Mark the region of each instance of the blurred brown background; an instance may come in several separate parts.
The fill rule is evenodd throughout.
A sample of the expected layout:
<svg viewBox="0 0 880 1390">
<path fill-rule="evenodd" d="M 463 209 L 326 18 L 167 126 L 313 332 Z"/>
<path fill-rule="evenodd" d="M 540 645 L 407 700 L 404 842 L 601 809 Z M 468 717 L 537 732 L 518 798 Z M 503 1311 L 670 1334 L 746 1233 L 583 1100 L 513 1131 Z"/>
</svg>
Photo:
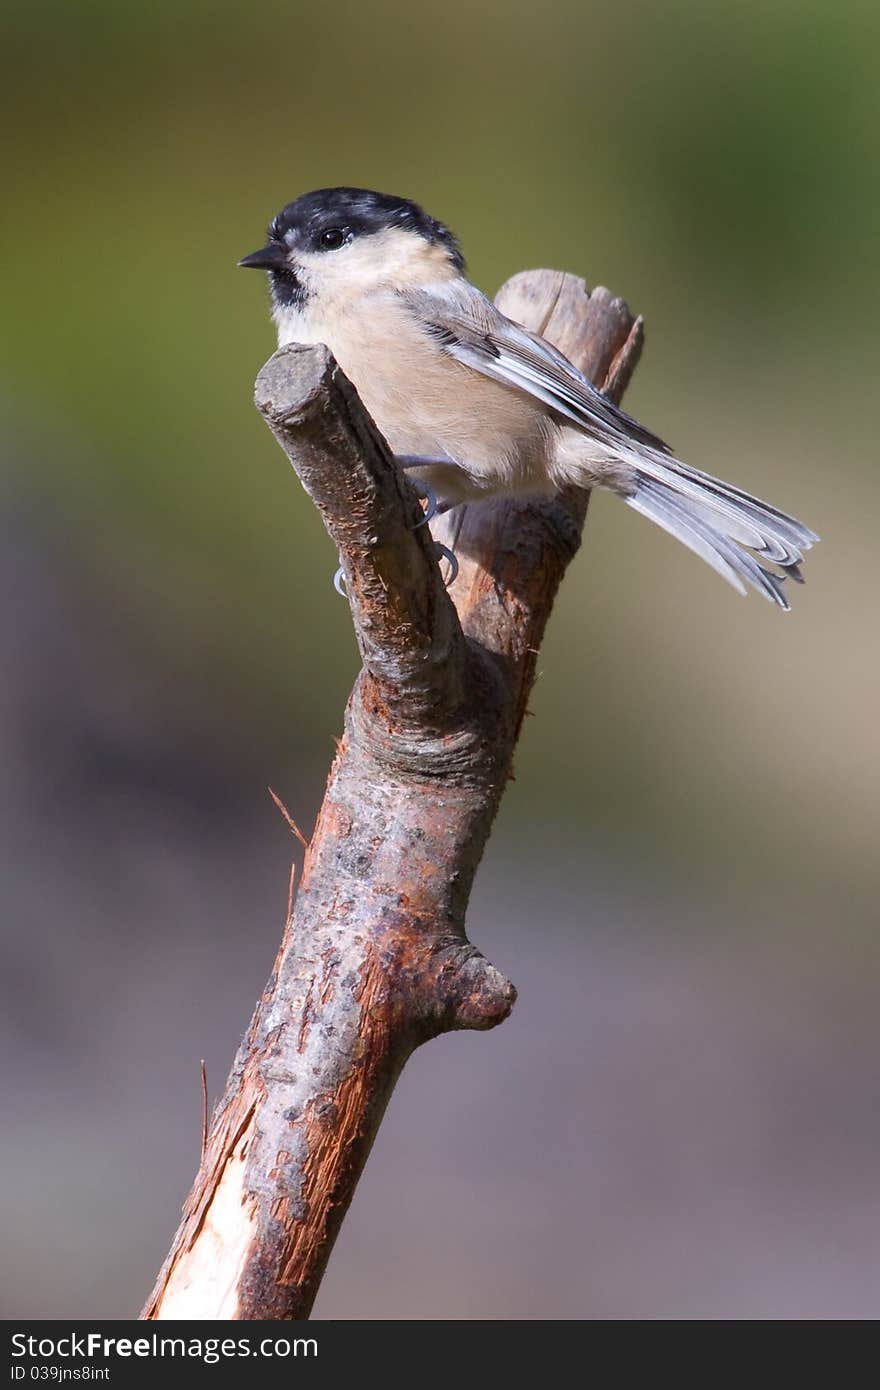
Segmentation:
<svg viewBox="0 0 880 1390">
<path fill-rule="evenodd" d="M 491 293 L 513 271 L 537 264 L 572 269 L 623 294 L 647 319 L 647 349 L 626 404 L 689 459 L 797 513 L 823 535 L 790 617 L 730 592 L 703 564 L 609 497 L 595 498 L 586 539 L 552 623 L 517 769 L 474 894 L 470 933 L 521 989 L 513 1019 L 494 1034 L 447 1037 L 418 1054 L 402 1078 L 315 1310 L 320 1318 L 876 1317 L 880 1268 L 877 957 L 878 689 L 875 420 L 880 16 L 874 3 L 587 0 L 306 5 L 193 0 L 12 0 L 3 35 L 2 403 L 2 886 L 3 1251 L 0 1310 L 5 1317 L 131 1316 L 165 1253 L 198 1158 L 201 1056 L 217 1094 L 280 937 L 293 842 L 264 790 L 271 782 L 303 825 L 311 824 L 356 663 L 346 608 L 330 587 L 335 553 L 251 403 L 251 379 L 273 346 L 262 285 L 234 268 L 281 204 L 310 187 L 351 182 L 417 197 L 461 234 L 474 280 Z"/>
</svg>

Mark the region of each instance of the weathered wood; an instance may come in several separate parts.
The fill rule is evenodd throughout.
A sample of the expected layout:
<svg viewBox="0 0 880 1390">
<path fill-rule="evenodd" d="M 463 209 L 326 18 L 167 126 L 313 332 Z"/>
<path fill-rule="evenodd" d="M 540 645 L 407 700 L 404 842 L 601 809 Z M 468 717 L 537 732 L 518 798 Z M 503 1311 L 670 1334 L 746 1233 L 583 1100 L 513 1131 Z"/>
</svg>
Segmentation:
<svg viewBox="0 0 880 1390">
<path fill-rule="evenodd" d="M 345 728 L 274 969 L 215 1112 L 204 1156 L 173 1245 L 142 1315 L 147 1318 L 307 1318 L 333 1244 L 397 1077 L 414 1047 L 447 1030 L 493 1027 L 507 1016 L 516 995 L 512 985 L 467 941 L 463 924 L 471 885 L 507 779 L 543 632 L 563 572 L 580 542 L 588 495 L 573 492 L 547 503 L 503 502 L 467 508 L 459 536 L 461 574 L 449 593 L 443 587 L 426 527 L 413 529 L 419 506 L 351 386 L 325 349 L 288 347 L 277 352 L 257 378 L 256 404 L 291 461 L 340 550 L 363 666 L 346 709 Z M 503 311 L 544 334 L 618 400 L 641 351 L 641 326 L 619 299 L 558 272 L 538 271 L 515 276 L 498 295 Z"/>
</svg>

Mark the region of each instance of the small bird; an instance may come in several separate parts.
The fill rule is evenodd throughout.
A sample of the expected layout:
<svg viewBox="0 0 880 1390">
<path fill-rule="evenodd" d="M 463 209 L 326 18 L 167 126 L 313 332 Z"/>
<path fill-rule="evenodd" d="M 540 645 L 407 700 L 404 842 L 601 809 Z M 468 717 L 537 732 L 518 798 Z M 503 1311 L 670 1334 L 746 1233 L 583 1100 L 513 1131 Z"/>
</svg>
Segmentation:
<svg viewBox="0 0 880 1390">
<path fill-rule="evenodd" d="M 786 611 L 785 578 L 803 582 L 798 565 L 818 536 L 802 523 L 738 488 L 681 462 L 663 441 L 613 404 L 548 342 L 505 316 L 468 280 L 457 238 L 410 199 L 342 186 L 306 193 L 284 207 L 270 223 L 267 244 L 238 263 L 269 272 L 272 311 L 280 343 L 325 344 L 350 380 L 399 461 L 449 506 L 509 494 L 551 494 L 564 485 L 606 488 L 684 543 L 744 595 L 744 581 Z"/>
</svg>

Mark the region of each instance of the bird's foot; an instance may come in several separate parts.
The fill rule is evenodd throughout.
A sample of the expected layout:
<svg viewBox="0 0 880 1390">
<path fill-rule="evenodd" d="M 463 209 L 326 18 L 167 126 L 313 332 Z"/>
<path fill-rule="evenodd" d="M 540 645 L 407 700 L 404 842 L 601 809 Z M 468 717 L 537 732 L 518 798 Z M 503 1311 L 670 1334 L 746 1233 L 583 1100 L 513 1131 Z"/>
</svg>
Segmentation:
<svg viewBox="0 0 880 1390">
<path fill-rule="evenodd" d="M 458 576 L 459 570 L 459 562 L 453 551 L 446 546 L 438 542 L 435 542 L 435 550 L 437 554 L 438 561 L 446 560 L 449 566 L 449 571 L 444 581 L 445 587 L 450 588 Z"/>
<path fill-rule="evenodd" d="M 417 530 L 448 510 L 453 504 L 439 502 L 434 488 L 419 477 L 412 480 L 419 496 L 425 503 L 423 518 L 414 526 Z M 394 456 L 404 472 L 416 472 L 430 468 L 442 467 L 448 468 L 457 466 L 447 457 L 403 454 Z M 445 560 L 448 565 L 448 573 L 444 581 L 447 588 L 455 582 L 459 572 L 459 563 L 453 551 L 436 541 L 434 546 L 438 562 Z M 343 597 L 347 597 L 344 570 L 341 563 L 334 575 L 333 582 L 335 590 Z"/>
<path fill-rule="evenodd" d="M 455 468 L 454 463 L 446 457 L 426 455 L 404 454 L 395 456 L 398 464 L 404 472 L 412 472 L 417 474 L 421 471 Z M 426 502 L 424 518 L 418 523 L 418 527 L 429 522 L 437 515 L 448 509 L 449 504 L 439 504 L 435 489 L 422 478 L 416 477 L 413 481 L 419 496 Z"/>
<path fill-rule="evenodd" d="M 446 560 L 450 569 L 444 581 L 445 587 L 449 588 L 455 581 L 459 572 L 459 563 L 453 552 L 447 546 L 435 541 L 434 547 L 438 562 Z M 334 574 L 333 582 L 336 592 L 344 598 L 348 597 L 343 567 L 341 563 Z"/>
</svg>

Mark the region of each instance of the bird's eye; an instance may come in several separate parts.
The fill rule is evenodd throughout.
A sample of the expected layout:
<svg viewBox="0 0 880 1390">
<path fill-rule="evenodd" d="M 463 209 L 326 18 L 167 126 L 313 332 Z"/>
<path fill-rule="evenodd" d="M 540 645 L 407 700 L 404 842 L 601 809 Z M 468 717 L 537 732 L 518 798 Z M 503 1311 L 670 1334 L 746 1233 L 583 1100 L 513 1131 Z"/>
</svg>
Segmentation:
<svg viewBox="0 0 880 1390">
<path fill-rule="evenodd" d="M 345 234 L 343 230 L 339 228 L 329 228 L 320 233 L 319 244 L 322 249 L 329 250 L 335 250 L 341 248 L 345 241 Z"/>
</svg>

